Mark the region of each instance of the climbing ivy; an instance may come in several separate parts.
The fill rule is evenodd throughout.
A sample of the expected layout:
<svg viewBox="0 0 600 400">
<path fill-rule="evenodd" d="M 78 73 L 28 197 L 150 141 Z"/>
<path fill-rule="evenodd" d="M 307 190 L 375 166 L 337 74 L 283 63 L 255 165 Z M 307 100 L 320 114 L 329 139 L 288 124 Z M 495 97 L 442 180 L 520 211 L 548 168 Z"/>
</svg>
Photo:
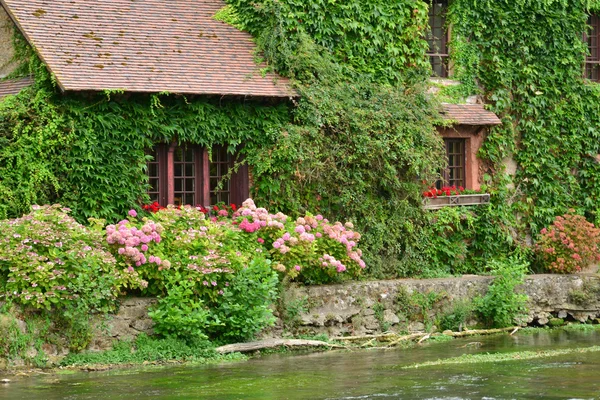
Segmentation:
<svg viewBox="0 0 600 400">
<path fill-rule="evenodd" d="M 399 275 L 425 271 L 441 253 L 423 251 L 440 219 L 424 213 L 420 207 L 421 181 L 432 182 L 444 160 L 440 138 L 435 133 L 437 103 L 425 94 L 430 69 L 425 56 L 428 2 L 420 0 L 385 1 L 373 0 L 335 2 L 323 0 L 228 0 L 229 6 L 214 17 L 254 34 L 268 67 L 291 79 L 299 96 L 292 104 L 271 105 L 258 102 L 215 101 L 193 97 L 123 94 L 61 95 L 41 62 L 23 45 L 21 70 L 36 75 L 35 87 L 0 102 L 0 216 L 12 216 L 25 212 L 31 203 L 60 201 L 72 207 L 80 220 L 92 216 L 114 219 L 133 204 L 145 201 L 145 150 L 152 142 L 178 140 L 209 146 L 216 143 L 228 145 L 231 150 L 240 145 L 253 174 L 253 195 L 273 209 L 295 214 L 314 209 L 337 218 L 353 220 L 365 234 L 366 257 L 374 274 Z M 452 28 L 451 54 L 454 77 L 463 83 L 442 94 L 451 100 L 480 92 L 504 123 L 487 134 L 479 156 L 486 161 L 486 189 L 492 193 L 492 206 L 472 210 L 473 222 L 459 233 L 466 241 L 450 239 L 446 242 L 465 247 L 470 265 L 453 265 L 451 269 L 473 272 L 489 257 L 512 254 L 532 231 L 534 235 L 554 218 L 572 208 L 592 219 L 599 217 L 600 175 L 600 86 L 586 81 L 581 74 L 586 48 L 582 39 L 589 11 L 599 8 L 596 1 L 580 0 L 453 0 L 447 15 Z M 504 174 L 508 158 L 516 160 L 515 176 Z"/>
<path fill-rule="evenodd" d="M 600 87 L 583 79 L 583 62 L 587 50 L 583 37 L 589 12 L 598 6 L 596 2 L 584 0 L 530 0 L 485 2 L 474 0 L 455 0 L 450 6 L 449 17 L 453 27 L 452 43 L 463 49 L 463 59 L 468 59 L 468 73 L 462 74 L 461 79 L 472 86 L 479 84 L 484 88 L 486 97 L 497 114 L 503 117 L 504 124 L 490 133 L 480 154 L 498 170 L 507 157 L 513 157 L 519 166 L 514 180 L 520 189 L 515 200 L 519 203 L 527 224 L 535 234 L 555 217 L 573 207 L 591 217 L 598 214 L 600 189 L 600 165 L 595 158 L 600 151 Z"/>
<path fill-rule="evenodd" d="M 113 221 L 125 214 L 133 206 L 147 201 L 146 151 L 153 143 L 175 141 L 192 143 L 208 147 L 217 144 L 227 145 L 231 152 L 241 146 L 241 154 L 257 152 L 263 147 L 274 142 L 283 123 L 289 120 L 289 108 L 287 104 L 263 104 L 251 101 L 239 102 L 164 95 L 143 95 L 110 93 L 90 95 L 64 94 L 59 92 L 46 68 L 31 51 L 25 63 L 27 70 L 35 76 L 35 84 L 17 95 L 5 98 L 0 105 L 0 217 L 13 217 L 29 212 L 30 205 L 58 202 L 73 209 L 73 215 L 82 221 L 90 217 L 103 218 Z"/>
<path fill-rule="evenodd" d="M 331 55 L 332 60 L 346 75 L 367 77 L 380 82 L 413 82 L 422 81 L 428 76 L 430 68 L 425 53 L 428 47 L 424 37 L 428 26 L 427 13 L 427 3 L 422 0 L 387 1 L 383 0 L 350 0 L 342 1 L 318 0 L 303 1 L 291 0 L 227 0 L 237 12 L 236 25 L 254 35 L 269 61 L 273 63 L 279 72 L 285 74 L 292 73 L 301 80 L 306 80 L 307 67 L 303 70 L 294 69 L 293 63 L 302 62 L 307 66 L 316 61 L 317 55 L 306 52 L 307 48 L 300 45 L 303 37 L 307 37 L 323 51 Z"/>
</svg>

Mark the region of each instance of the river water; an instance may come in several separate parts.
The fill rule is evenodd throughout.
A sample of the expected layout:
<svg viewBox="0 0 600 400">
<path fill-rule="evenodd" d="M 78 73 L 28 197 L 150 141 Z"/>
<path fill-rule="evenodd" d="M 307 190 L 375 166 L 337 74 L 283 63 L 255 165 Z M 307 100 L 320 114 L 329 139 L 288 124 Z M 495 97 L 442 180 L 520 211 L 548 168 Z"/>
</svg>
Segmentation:
<svg viewBox="0 0 600 400">
<path fill-rule="evenodd" d="M 448 342 L 428 343 L 409 349 L 345 351 L 298 355 L 269 355 L 243 362 L 204 366 L 173 366 L 161 368 L 120 370 L 87 373 L 38 375 L 31 377 L 11 377 L 12 383 L 0 386 L 0 399 L 282 399 L 489 399 L 600 399 L 600 352 L 577 353 L 525 360 L 441 365 L 404 369 L 402 367 L 430 361 L 449 359 L 466 354 L 501 353 L 583 348 L 600 345 L 600 331 L 541 330 L 534 333 L 517 333 L 513 336 L 506 334 L 483 337 L 456 339 Z"/>
</svg>

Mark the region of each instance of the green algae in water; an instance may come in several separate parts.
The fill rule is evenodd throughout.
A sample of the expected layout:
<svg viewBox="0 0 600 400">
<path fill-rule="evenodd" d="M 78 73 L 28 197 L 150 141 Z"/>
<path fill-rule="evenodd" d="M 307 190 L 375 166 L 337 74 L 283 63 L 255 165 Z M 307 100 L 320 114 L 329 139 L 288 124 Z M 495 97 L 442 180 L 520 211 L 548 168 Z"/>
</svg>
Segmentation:
<svg viewBox="0 0 600 400">
<path fill-rule="evenodd" d="M 492 363 L 510 361 L 522 361 L 543 358 L 554 357 L 571 354 L 577 354 L 593 352 L 600 352 L 600 346 L 590 346 L 592 347 L 569 349 L 565 349 L 542 351 L 531 351 L 504 353 L 487 354 L 467 354 L 458 357 L 447 359 L 443 359 L 421 363 L 400 367 L 402 369 L 408 369 L 424 367 L 445 365 L 454 364 L 465 364 Z"/>
</svg>

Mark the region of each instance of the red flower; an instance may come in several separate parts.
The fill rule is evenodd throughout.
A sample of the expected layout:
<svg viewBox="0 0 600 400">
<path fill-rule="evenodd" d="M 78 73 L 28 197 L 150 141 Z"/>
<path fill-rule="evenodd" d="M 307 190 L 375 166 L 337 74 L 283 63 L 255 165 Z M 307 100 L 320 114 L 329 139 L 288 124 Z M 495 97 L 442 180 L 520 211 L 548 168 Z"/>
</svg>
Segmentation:
<svg viewBox="0 0 600 400">
<path fill-rule="evenodd" d="M 237 207 L 236 205 L 232 203 L 233 204 L 230 204 L 231 209 L 235 212 L 236 210 L 237 212 Z"/>
<path fill-rule="evenodd" d="M 219 207 L 216 205 L 215 205 L 211 208 L 216 212 L 220 211 L 219 210 Z"/>
</svg>

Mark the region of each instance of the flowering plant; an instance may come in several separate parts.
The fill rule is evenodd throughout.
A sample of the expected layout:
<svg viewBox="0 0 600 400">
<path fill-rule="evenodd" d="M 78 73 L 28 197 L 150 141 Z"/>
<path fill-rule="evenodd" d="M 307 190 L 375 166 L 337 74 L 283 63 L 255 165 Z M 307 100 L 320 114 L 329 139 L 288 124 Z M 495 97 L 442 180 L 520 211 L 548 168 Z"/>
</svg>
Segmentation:
<svg viewBox="0 0 600 400">
<path fill-rule="evenodd" d="M 360 234 L 353 231 L 352 224 L 331 223 L 320 215 L 308 215 L 294 220 L 281 213 L 271 214 L 265 209 L 257 207 L 250 198 L 239 208 L 232 204 L 215 206 L 209 211 L 203 208 L 187 206 L 159 208 L 141 217 L 132 209 L 127 219 L 106 227 L 106 241 L 118 261 L 127 271 L 137 274 L 149 283 L 142 288 L 142 293 L 161 296 L 151 315 L 155 320 L 157 333 L 205 337 L 211 335 L 233 339 L 246 339 L 273 321 L 270 305 L 275 299 L 278 276 L 309 283 L 327 283 L 358 276 L 365 266 L 361 250 L 357 248 Z"/>
<path fill-rule="evenodd" d="M 423 193 L 423 196 L 429 198 L 435 198 L 445 196 L 458 195 L 462 194 L 465 190 L 462 186 L 458 186 L 452 185 L 454 186 L 445 186 L 440 189 L 433 187 Z"/>
<path fill-rule="evenodd" d="M 277 277 L 260 253 L 247 251 L 236 240 L 239 229 L 223 215 L 207 219 L 205 210 L 199 207 L 184 206 L 180 207 L 169 206 L 159 210 L 147 217 L 139 217 L 130 213 L 128 219 L 106 228 L 106 239 L 119 261 L 149 281 L 148 285 L 141 292 L 160 296 L 159 302 L 150 314 L 155 321 L 157 333 L 203 337 L 214 335 L 245 339 L 272 322 L 272 312 L 268 307 L 274 299 Z M 240 290 L 241 285 L 252 290 Z"/>
<path fill-rule="evenodd" d="M 117 296 L 123 287 L 140 287 L 143 283 L 137 274 L 120 268 L 114 256 L 103 247 L 101 231 L 88 228 L 78 223 L 68 215 L 69 209 L 56 205 L 51 206 L 34 206 L 32 212 L 20 218 L 0 221 L 0 275 L 5 284 L 5 295 L 8 299 L 30 306 L 49 309 L 54 306 L 67 306 L 73 303 L 85 305 L 90 311 L 108 311 L 114 308 Z"/>
<path fill-rule="evenodd" d="M 275 269 L 293 280 L 316 284 L 336 282 L 348 277 L 356 278 L 365 267 L 361 250 L 357 248 L 361 235 L 354 231 L 351 223 L 342 224 L 338 222 L 332 224 L 321 215 L 314 216 L 310 214 L 294 220 L 281 213 L 271 214 L 264 208 L 258 208 L 251 199 L 247 199 L 243 204 L 233 215 L 234 221 L 238 223 L 239 229 L 248 234 L 250 240 L 260 245 L 259 251 L 265 251 L 269 253 Z"/>
<path fill-rule="evenodd" d="M 546 269 L 554 272 L 563 273 L 567 273 L 578 272 L 593 262 L 600 261 L 599 244 L 600 246 L 600 229 L 596 227 L 582 216 L 571 214 L 566 214 L 562 216 L 557 216 L 551 226 L 547 228 L 542 228 L 539 240 L 535 246 L 536 253 Z"/>
</svg>

